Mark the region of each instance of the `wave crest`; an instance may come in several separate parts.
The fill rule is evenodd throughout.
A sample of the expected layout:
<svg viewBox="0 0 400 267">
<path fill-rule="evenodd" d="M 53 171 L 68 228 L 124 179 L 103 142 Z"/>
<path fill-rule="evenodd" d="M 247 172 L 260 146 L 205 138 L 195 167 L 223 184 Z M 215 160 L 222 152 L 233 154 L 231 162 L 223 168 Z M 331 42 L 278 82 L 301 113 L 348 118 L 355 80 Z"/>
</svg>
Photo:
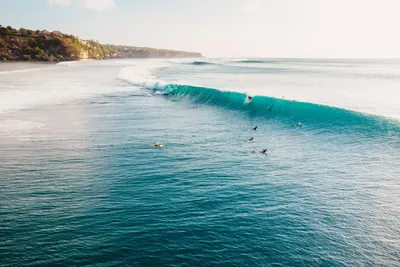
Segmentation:
<svg viewBox="0 0 400 267">
<path fill-rule="evenodd" d="M 387 118 L 374 115 L 369 115 L 355 111 L 319 104 L 289 100 L 259 95 L 253 95 L 251 101 L 248 101 L 248 96 L 245 92 L 226 91 L 215 88 L 211 88 L 185 84 L 169 83 L 158 80 L 154 74 L 161 66 L 154 67 L 150 69 L 145 67 L 145 72 L 141 71 L 142 67 L 140 66 L 124 68 L 121 72 L 118 78 L 127 82 L 135 86 L 152 90 L 156 94 L 171 95 L 191 98 L 192 101 L 203 104 L 215 105 L 225 108 L 239 110 L 247 112 L 251 115 L 263 116 L 266 118 L 271 118 L 290 123 L 297 123 L 297 121 L 302 121 L 309 125 L 315 125 L 320 128 L 328 126 L 338 130 L 349 129 L 353 130 L 358 129 L 361 131 L 367 132 L 373 129 L 378 130 L 400 132 L 400 126 L 398 121 Z"/>
</svg>

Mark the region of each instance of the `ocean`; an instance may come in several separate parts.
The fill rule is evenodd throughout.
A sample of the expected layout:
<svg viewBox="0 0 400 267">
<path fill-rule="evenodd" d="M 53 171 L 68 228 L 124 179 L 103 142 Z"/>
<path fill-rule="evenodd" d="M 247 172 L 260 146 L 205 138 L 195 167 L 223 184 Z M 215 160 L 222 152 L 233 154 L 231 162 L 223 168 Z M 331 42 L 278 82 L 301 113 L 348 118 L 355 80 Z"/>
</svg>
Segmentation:
<svg viewBox="0 0 400 267">
<path fill-rule="evenodd" d="M 400 266 L 400 60 L 290 59 L 223 59 L 135 59 L 60 63 L 56 65 L 0 64 L 0 266 Z M 165 147 L 152 146 L 161 141 Z"/>
</svg>

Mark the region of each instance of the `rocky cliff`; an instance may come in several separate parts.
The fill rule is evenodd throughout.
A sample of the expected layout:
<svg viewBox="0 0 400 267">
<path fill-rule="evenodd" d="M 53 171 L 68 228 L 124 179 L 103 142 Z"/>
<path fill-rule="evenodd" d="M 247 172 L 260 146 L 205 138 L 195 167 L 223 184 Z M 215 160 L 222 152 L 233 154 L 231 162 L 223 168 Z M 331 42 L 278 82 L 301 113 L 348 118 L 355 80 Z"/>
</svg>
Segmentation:
<svg viewBox="0 0 400 267">
<path fill-rule="evenodd" d="M 69 61 L 85 59 L 94 59 L 98 60 L 120 58 L 176 58 L 191 57 L 195 58 L 202 57 L 200 53 L 140 47 L 109 45 L 104 45 L 92 40 L 82 40 L 75 36 L 56 31 L 50 32 L 45 30 L 41 31 L 38 30 L 34 31 L 22 28 L 18 30 L 11 27 L 2 27 L 0 24 L 0 60 L 6 61 L 7 60 L 45 61 Z"/>
</svg>

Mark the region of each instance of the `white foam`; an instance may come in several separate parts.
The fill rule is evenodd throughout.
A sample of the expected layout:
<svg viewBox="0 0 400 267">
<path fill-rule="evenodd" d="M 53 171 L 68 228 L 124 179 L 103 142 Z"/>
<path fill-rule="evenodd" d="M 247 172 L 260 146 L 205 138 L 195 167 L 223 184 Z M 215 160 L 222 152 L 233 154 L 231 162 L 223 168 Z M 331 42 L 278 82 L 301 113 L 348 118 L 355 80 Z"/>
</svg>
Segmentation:
<svg viewBox="0 0 400 267">
<path fill-rule="evenodd" d="M 0 130 L 6 132 L 10 132 L 19 131 L 17 132 L 24 131 L 28 131 L 40 128 L 42 128 L 45 124 L 40 122 L 12 119 L 9 119 L 1 121 L 0 126 Z"/>
<path fill-rule="evenodd" d="M 121 70 L 118 76 L 118 79 L 123 80 L 131 84 L 142 88 L 151 89 L 158 91 L 161 91 L 169 84 L 156 78 L 155 73 L 161 69 L 168 66 L 171 62 L 163 61 L 156 61 L 150 60 L 152 61 L 140 62 L 133 66 L 126 67 Z"/>
<path fill-rule="evenodd" d="M 72 100 L 89 98 L 97 95 L 124 92 L 130 92 L 140 90 L 139 85 L 143 85 L 147 88 L 157 88 L 162 89 L 164 85 L 156 81 L 154 74 L 154 69 L 165 66 L 157 61 L 130 60 L 125 63 L 130 67 L 121 70 L 120 77 L 135 78 L 136 86 L 118 86 L 112 76 L 102 77 L 94 73 L 92 68 L 85 69 L 86 65 L 90 66 L 94 63 L 87 63 L 80 65 L 83 68 L 64 68 L 61 66 L 74 66 L 80 62 L 69 62 L 56 65 L 45 72 L 41 73 L 33 72 L 39 68 L 9 72 L 8 75 L 4 75 L 0 81 L 0 113 L 9 113 L 18 110 L 28 109 L 46 105 L 61 104 Z M 95 64 L 103 64 L 113 70 L 113 64 L 117 68 L 120 66 L 112 61 L 102 61 Z"/>
<path fill-rule="evenodd" d="M 3 70 L 5 71 L 0 70 L 0 75 L 3 75 L 15 73 L 21 73 L 37 71 L 41 70 L 54 69 L 56 65 L 51 67 L 33 68 L 20 69 L 12 70 Z"/>
</svg>

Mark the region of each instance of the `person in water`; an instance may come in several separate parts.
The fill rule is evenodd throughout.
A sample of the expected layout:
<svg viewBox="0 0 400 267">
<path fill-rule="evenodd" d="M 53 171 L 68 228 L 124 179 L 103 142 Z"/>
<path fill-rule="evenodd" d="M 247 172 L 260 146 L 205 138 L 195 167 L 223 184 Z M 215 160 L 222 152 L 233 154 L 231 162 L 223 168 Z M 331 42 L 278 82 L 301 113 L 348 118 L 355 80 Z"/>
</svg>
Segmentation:
<svg viewBox="0 0 400 267">
<path fill-rule="evenodd" d="M 253 150 L 252 153 L 258 153 L 258 152 L 263 154 L 267 154 L 268 152 L 268 150 L 266 149 L 260 150 L 260 151 L 256 149 L 257 150 Z"/>
<path fill-rule="evenodd" d="M 254 139 L 254 137 L 250 137 L 252 138 L 248 139 L 248 141 L 253 141 Z"/>
<path fill-rule="evenodd" d="M 157 142 L 151 146 L 158 147 L 162 147 L 165 145 L 161 142 Z"/>
<path fill-rule="evenodd" d="M 274 104 L 273 104 L 267 109 L 270 111 L 272 111 L 272 109 L 274 106 Z"/>
<path fill-rule="evenodd" d="M 256 131 L 258 127 L 259 126 L 255 126 L 255 127 L 251 129 L 255 131 Z"/>
<path fill-rule="evenodd" d="M 302 127 L 302 123 L 300 120 L 298 123 L 293 125 L 293 127 Z"/>
</svg>

